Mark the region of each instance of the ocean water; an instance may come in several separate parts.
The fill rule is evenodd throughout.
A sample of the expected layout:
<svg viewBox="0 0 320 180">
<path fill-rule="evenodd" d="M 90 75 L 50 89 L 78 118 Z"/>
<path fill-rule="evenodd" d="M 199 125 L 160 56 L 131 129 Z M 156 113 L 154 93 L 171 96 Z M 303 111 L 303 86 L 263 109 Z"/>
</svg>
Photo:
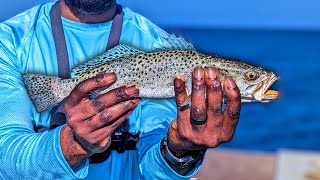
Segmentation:
<svg viewBox="0 0 320 180">
<path fill-rule="evenodd" d="M 280 149 L 293 149 L 320 150 L 320 52 L 320 31 L 298 31 L 276 30 L 214 29 L 188 29 L 166 28 L 167 31 L 183 36 L 187 41 L 192 42 L 199 51 L 213 54 L 217 54 L 238 59 L 271 70 L 282 78 L 270 88 L 280 91 L 282 95 L 280 99 L 271 103 L 259 103 L 243 104 L 240 119 L 234 137 L 232 141 L 221 146 L 223 147 L 250 150 L 276 151 Z"/>
</svg>

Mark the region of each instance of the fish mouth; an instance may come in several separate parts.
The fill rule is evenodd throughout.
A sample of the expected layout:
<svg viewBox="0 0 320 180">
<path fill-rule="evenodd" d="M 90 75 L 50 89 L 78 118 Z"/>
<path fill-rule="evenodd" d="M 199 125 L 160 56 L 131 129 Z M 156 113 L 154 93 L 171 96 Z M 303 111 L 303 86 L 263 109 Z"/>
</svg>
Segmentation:
<svg viewBox="0 0 320 180">
<path fill-rule="evenodd" d="M 255 91 L 254 96 L 255 99 L 262 102 L 268 102 L 277 99 L 280 95 L 280 93 L 279 92 L 275 90 L 271 90 L 269 89 L 272 84 L 277 80 L 280 78 L 274 74 L 272 74 L 272 75 L 258 86 Z"/>
</svg>

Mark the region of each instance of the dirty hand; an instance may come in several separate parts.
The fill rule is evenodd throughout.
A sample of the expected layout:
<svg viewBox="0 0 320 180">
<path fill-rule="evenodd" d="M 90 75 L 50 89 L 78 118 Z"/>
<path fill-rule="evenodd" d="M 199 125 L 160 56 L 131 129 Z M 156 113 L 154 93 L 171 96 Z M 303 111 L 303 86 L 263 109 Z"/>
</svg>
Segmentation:
<svg viewBox="0 0 320 180">
<path fill-rule="evenodd" d="M 241 97 L 239 89 L 234 81 L 229 77 L 226 78 L 223 84 L 225 94 L 227 97 L 227 105 L 223 113 L 222 110 L 223 92 L 219 76 L 216 69 L 212 67 L 205 68 L 198 68 L 193 71 L 192 82 L 191 107 L 187 106 L 181 106 L 187 98 L 186 88 L 185 83 L 183 78 L 176 78 L 174 82 L 178 112 L 177 119 L 171 123 L 168 134 L 168 148 L 175 156 L 180 157 L 192 151 L 203 150 L 207 148 L 212 148 L 217 146 L 232 139 L 239 118 L 241 106 Z"/>
<path fill-rule="evenodd" d="M 110 144 L 110 137 L 113 132 L 129 115 L 139 103 L 141 99 L 135 98 L 139 93 L 139 90 L 136 85 L 119 87 L 100 95 L 93 99 L 88 99 L 87 94 L 97 89 L 111 86 L 117 79 L 115 73 L 105 73 L 107 74 L 102 74 L 84 81 L 77 85 L 66 99 L 63 104 L 67 120 L 67 124 L 62 131 L 60 139 L 63 153 L 71 166 L 75 165 L 93 154 L 102 152 L 108 148 Z"/>
</svg>

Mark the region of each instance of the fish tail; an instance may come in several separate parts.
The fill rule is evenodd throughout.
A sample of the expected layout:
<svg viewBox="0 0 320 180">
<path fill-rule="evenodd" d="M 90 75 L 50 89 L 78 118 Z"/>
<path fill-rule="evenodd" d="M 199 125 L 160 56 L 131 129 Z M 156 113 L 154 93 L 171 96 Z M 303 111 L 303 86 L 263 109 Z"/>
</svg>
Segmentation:
<svg viewBox="0 0 320 180">
<path fill-rule="evenodd" d="M 58 77 L 38 74 L 24 74 L 23 76 L 24 82 L 30 97 L 35 107 L 38 112 L 41 112 L 49 108 L 63 100 L 65 98 L 64 95 L 63 88 L 61 88 L 66 81 L 65 81 Z"/>
</svg>

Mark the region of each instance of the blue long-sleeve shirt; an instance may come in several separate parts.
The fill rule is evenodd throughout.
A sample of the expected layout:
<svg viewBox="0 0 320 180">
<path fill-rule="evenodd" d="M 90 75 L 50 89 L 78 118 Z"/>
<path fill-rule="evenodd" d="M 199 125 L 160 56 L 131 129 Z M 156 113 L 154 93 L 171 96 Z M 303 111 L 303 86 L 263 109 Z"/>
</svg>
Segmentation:
<svg viewBox="0 0 320 180">
<path fill-rule="evenodd" d="M 86 160 L 73 169 L 67 163 L 62 153 L 60 145 L 60 131 L 62 126 L 52 130 L 41 133 L 35 133 L 34 127 L 44 126 L 48 127 L 50 122 L 50 109 L 41 113 L 36 112 L 23 83 L 21 75 L 25 73 L 40 73 L 50 75 L 58 75 L 58 70 L 54 43 L 51 30 L 49 14 L 53 3 L 47 3 L 33 8 L 0 24 L 0 179 L 121 179 L 177 179 L 188 178 L 194 175 L 200 167 L 201 162 L 186 176 L 180 176 L 167 165 L 160 152 L 160 141 L 166 134 L 171 121 L 176 117 L 176 107 L 173 99 L 163 100 L 144 99 L 129 117 L 130 132 L 134 134 L 140 133 L 140 140 L 137 146 L 138 151 L 126 151 L 122 153 L 112 152 L 110 156 L 105 162 L 98 164 L 91 164 Z M 97 55 L 105 50 L 112 22 L 93 24 L 86 24 L 72 21 L 62 18 L 69 58 L 70 68 Z M 120 42 L 131 45 L 142 50 L 151 51 L 161 45 L 166 47 L 166 42 L 160 37 L 168 35 L 162 30 L 143 17 L 133 12 L 129 8 L 124 8 L 124 19 Z"/>
</svg>

